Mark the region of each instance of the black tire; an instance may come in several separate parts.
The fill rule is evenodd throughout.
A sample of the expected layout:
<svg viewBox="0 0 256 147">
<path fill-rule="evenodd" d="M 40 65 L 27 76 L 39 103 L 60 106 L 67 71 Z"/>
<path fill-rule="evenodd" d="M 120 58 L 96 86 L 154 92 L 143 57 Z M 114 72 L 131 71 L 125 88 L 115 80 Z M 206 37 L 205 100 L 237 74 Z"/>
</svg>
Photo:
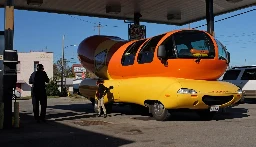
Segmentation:
<svg viewBox="0 0 256 147">
<path fill-rule="evenodd" d="M 96 100 L 93 98 L 88 99 L 91 101 L 93 107 L 94 107 L 95 103 Z"/>
<path fill-rule="evenodd" d="M 171 115 L 169 111 L 166 109 L 165 109 L 163 104 L 159 102 L 155 102 L 150 108 L 151 108 L 151 112 L 153 117 L 158 121 L 165 121 L 169 119 L 170 119 Z"/>
<path fill-rule="evenodd" d="M 112 103 L 107 103 L 109 104 L 105 104 L 105 109 L 106 107 L 107 114 L 112 113 L 112 109 L 113 105 Z"/>
<path fill-rule="evenodd" d="M 210 110 L 206 109 L 208 110 L 201 110 L 197 111 L 197 114 L 200 116 L 201 120 L 209 121 L 212 120 L 216 113 L 217 112 L 210 112 Z"/>
</svg>

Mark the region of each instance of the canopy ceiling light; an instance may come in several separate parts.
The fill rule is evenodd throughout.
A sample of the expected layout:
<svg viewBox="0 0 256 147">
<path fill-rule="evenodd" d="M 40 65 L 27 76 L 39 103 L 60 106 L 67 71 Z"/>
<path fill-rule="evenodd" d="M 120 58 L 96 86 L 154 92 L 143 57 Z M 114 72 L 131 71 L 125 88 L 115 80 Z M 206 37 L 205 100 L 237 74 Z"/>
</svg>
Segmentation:
<svg viewBox="0 0 256 147">
<path fill-rule="evenodd" d="M 31 6 L 37 6 L 38 7 L 42 5 L 43 4 L 43 0 L 27 0 L 27 4 Z"/>
<path fill-rule="evenodd" d="M 226 0 L 227 2 L 236 3 L 243 1 L 244 0 Z"/>
<path fill-rule="evenodd" d="M 106 6 L 106 13 L 113 14 L 119 14 L 121 11 L 121 6 L 120 2 L 109 2 L 111 3 L 107 3 Z"/>
<path fill-rule="evenodd" d="M 167 20 L 171 21 L 172 20 L 181 20 L 181 14 L 179 13 L 171 13 L 167 14 Z"/>
</svg>

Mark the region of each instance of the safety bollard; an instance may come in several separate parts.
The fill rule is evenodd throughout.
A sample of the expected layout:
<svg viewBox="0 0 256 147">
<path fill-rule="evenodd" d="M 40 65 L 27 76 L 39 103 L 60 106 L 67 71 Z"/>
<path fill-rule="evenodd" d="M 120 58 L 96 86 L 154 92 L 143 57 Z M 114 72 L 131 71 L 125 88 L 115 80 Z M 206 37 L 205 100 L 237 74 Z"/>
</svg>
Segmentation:
<svg viewBox="0 0 256 147">
<path fill-rule="evenodd" d="M 14 102 L 14 128 L 19 128 L 20 121 L 19 118 L 19 102 Z"/>
<path fill-rule="evenodd" d="M 0 103 L 0 129 L 3 129 L 4 117 L 4 103 Z"/>
</svg>

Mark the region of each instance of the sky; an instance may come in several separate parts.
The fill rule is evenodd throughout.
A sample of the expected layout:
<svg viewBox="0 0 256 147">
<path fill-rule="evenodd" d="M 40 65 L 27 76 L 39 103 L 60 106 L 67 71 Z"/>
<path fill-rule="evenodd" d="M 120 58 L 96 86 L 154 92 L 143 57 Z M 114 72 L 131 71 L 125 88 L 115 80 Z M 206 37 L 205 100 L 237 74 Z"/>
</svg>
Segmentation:
<svg viewBox="0 0 256 147">
<path fill-rule="evenodd" d="M 41 51 L 47 51 L 54 52 L 54 61 L 61 58 L 62 40 L 62 36 L 65 35 L 65 46 L 74 45 L 79 45 L 80 42 L 87 37 L 98 34 L 97 28 L 94 28 L 95 24 L 100 23 L 107 26 L 101 28 L 101 35 L 108 35 L 120 37 L 124 39 L 128 39 L 128 24 L 120 20 L 101 18 L 81 16 L 72 16 L 61 14 L 20 10 L 15 10 L 14 14 L 15 18 L 14 47 L 18 52 Z M 231 54 L 231 66 L 252 65 L 256 65 L 256 58 L 253 56 L 256 55 L 256 27 L 256 20 L 254 19 L 256 15 L 256 10 L 248 13 L 222 21 L 215 23 L 215 32 L 216 38 L 222 42 L 227 48 Z M 170 31 L 175 29 L 188 28 L 188 25 L 180 26 L 168 25 L 142 22 L 141 24 L 146 25 L 147 31 L 147 37 L 150 37 Z M 69 47 L 65 49 L 65 58 L 73 62 L 79 63 L 77 56 L 77 47 Z M 251 7 L 223 15 L 214 17 L 217 20 L 252 9 L 255 9 L 256 7 Z M 192 28 L 201 25 L 206 24 L 206 20 L 204 20 L 189 24 Z M 4 9 L 0 9 L 0 22 L 4 22 Z M 0 23 L 1 30 L 4 30 L 4 23 Z M 206 26 L 199 28 L 201 30 L 206 30 Z"/>
</svg>

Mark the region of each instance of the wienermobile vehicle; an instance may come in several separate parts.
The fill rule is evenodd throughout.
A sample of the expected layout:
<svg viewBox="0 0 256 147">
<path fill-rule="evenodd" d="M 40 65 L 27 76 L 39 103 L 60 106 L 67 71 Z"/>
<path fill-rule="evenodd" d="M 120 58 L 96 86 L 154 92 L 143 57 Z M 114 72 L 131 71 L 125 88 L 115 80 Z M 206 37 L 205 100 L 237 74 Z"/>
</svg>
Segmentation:
<svg viewBox="0 0 256 147">
<path fill-rule="evenodd" d="M 193 110 L 197 112 L 202 119 L 212 119 L 215 113 L 221 108 L 229 107 L 237 102 L 241 99 L 242 91 L 236 86 L 230 83 L 219 81 L 216 80 L 225 72 L 230 60 L 230 54 L 221 43 L 205 31 L 195 30 L 176 30 L 150 38 L 131 41 L 124 40 L 118 37 L 97 35 L 89 37 L 81 42 L 78 48 L 78 57 L 82 65 L 88 70 L 95 73 L 98 77 L 105 80 L 104 85 L 111 88 L 105 97 L 104 103 L 109 104 L 117 103 L 134 104 L 145 106 L 156 120 L 162 121 L 168 119 L 173 111 L 186 110 Z M 86 79 L 80 83 L 79 91 L 82 95 L 93 100 L 97 89 L 95 80 L 91 79 Z"/>
</svg>

